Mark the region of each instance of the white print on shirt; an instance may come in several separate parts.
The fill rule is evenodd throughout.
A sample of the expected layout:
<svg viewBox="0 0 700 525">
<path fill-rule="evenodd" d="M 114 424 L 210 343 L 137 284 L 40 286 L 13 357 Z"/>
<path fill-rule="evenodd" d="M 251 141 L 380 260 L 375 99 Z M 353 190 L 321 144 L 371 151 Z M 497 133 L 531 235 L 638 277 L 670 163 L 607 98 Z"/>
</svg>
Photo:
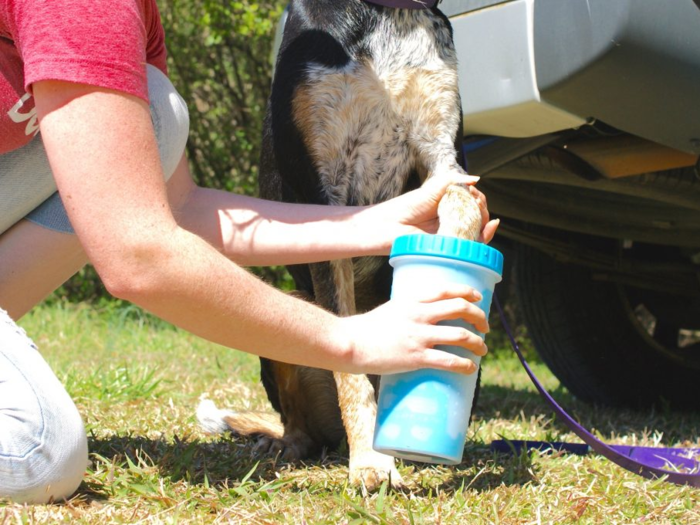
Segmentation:
<svg viewBox="0 0 700 525">
<path fill-rule="evenodd" d="M 19 111 L 23 106 L 26 101 L 30 99 L 32 95 L 27 93 L 9 110 L 8 115 L 13 122 L 20 123 L 27 121 L 27 124 L 25 130 L 25 134 L 28 136 L 32 134 L 37 135 L 39 128 L 36 106 L 24 114 Z"/>
</svg>

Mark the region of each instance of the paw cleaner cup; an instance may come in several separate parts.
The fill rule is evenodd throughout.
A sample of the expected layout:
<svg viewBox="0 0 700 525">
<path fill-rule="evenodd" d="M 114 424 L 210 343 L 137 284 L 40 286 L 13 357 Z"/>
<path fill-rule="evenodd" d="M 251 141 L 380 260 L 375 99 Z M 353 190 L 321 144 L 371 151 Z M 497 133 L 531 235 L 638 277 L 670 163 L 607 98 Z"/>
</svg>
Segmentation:
<svg viewBox="0 0 700 525">
<path fill-rule="evenodd" d="M 376 451 L 396 457 L 415 461 L 445 464 L 457 464 L 461 462 L 479 372 L 467 375 L 430 369 L 424 369 L 413 372 L 385 375 L 381 377 L 373 447 Z M 481 243 L 437 235 L 415 234 L 397 238 L 391 251 L 390 264 L 394 267 L 391 300 L 397 301 L 427 297 L 432 286 L 448 286 L 453 283 L 469 285 L 480 292 L 484 298 L 477 304 L 488 317 L 495 285 L 502 279 L 503 255 L 497 250 Z M 436 346 L 441 350 L 470 358 L 478 365 L 481 359 L 464 348 L 453 346 Z M 484 336 L 463 320 L 440 322 L 452 326 L 463 326 L 482 337 Z"/>
</svg>

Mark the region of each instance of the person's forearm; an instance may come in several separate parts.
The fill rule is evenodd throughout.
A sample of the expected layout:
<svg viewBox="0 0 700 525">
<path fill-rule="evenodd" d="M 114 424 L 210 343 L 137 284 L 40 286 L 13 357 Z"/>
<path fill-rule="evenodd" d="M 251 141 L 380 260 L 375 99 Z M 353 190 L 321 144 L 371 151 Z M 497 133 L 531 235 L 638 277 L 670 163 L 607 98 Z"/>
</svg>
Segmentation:
<svg viewBox="0 0 700 525">
<path fill-rule="evenodd" d="M 227 261 L 211 247 L 185 230 L 177 229 L 150 256 L 128 261 L 115 272 L 108 268 L 104 274 L 111 292 L 148 310 L 160 317 L 195 334 L 222 345 L 281 361 L 351 372 L 350 350 L 339 326 L 337 317 L 315 306 L 275 290 L 233 263 Z"/>
<path fill-rule="evenodd" d="M 165 319 L 211 341 L 275 360 L 348 373 L 395 373 L 427 367 L 471 374 L 477 369 L 473 361 L 433 348 L 442 345 L 460 345 L 483 357 L 486 350 L 483 339 L 469 330 L 460 327 L 438 326 L 439 321 L 462 318 L 482 331 L 489 331 L 484 312 L 470 302 L 482 298 L 472 288 L 458 285 L 436 290 L 425 302 L 391 301 L 365 314 L 341 318 L 306 302 L 275 290 L 225 258 L 206 242 L 180 227 L 157 236 L 166 241 L 159 243 L 144 238 L 145 246 L 158 247 L 136 250 L 138 257 L 129 256 L 114 267 L 100 269 L 113 294 L 137 304 Z"/>
<path fill-rule="evenodd" d="M 374 209 L 362 207 L 340 207 L 290 204 L 262 200 L 210 189 L 194 188 L 177 214 L 178 223 L 183 227 L 204 238 L 229 258 L 242 265 L 279 265 L 314 262 L 355 256 L 384 254 L 388 253 L 391 243 L 391 234 L 384 231 L 388 226 L 372 220 Z"/>
</svg>

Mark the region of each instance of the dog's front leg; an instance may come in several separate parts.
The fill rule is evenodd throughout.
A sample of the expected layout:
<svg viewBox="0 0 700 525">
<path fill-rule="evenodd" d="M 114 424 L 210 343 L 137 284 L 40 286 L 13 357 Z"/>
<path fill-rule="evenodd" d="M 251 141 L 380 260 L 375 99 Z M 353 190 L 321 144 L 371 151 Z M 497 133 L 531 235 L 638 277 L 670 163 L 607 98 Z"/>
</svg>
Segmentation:
<svg viewBox="0 0 700 525">
<path fill-rule="evenodd" d="M 402 486 L 403 482 L 395 466 L 394 458 L 374 451 L 372 446 L 377 407 L 376 405 L 374 388 L 367 376 L 335 372 L 334 376 L 336 383 L 341 414 L 347 437 L 349 452 L 349 477 L 352 484 L 360 486 L 369 491 L 377 489 L 383 482 L 388 480 L 394 488 Z M 351 259 L 330 262 L 335 291 L 334 303 L 337 313 L 343 317 L 356 314 L 355 304 L 353 264 Z"/>
<path fill-rule="evenodd" d="M 395 466 L 395 461 L 393 457 L 379 453 L 373 450 L 372 446 L 377 407 L 374 394 L 374 389 L 367 376 L 339 373 L 335 372 L 334 376 L 337 384 L 338 396 L 343 421 L 347 434 L 349 453 L 349 475 L 351 483 L 362 487 L 369 491 L 379 488 L 383 482 L 388 480 L 394 488 L 402 486 L 403 482 Z"/>
<path fill-rule="evenodd" d="M 472 188 L 466 185 L 456 184 L 448 187 L 446 192 L 439 204 L 438 213 L 440 224 L 437 234 L 469 240 L 478 240 L 483 226 L 481 212 L 477 199 L 472 193 Z M 441 173 L 447 173 L 452 172 L 465 173 L 454 157 L 455 153 L 454 146 L 445 149 L 453 155 L 436 153 L 423 156 L 429 176 Z M 432 141 L 430 146 L 438 150 L 444 145 Z"/>
<path fill-rule="evenodd" d="M 460 102 L 456 74 L 453 68 L 445 66 L 434 71 L 424 71 L 416 75 L 413 83 L 421 89 L 409 90 L 408 100 L 404 102 L 408 107 L 415 108 L 411 118 L 413 125 L 408 138 L 410 145 L 428 177 L 452 172 L 463 174 L 464 170 L 459 164 L 455 145 L 460 134 L 461 118 Z M 482 227 L 481 214 L 478 203 L 467 186 L 455 185 L 449 187 L 439 206 L 440 229 L 439 234 L 471 240 L 478 240 Z"/>
</svg>

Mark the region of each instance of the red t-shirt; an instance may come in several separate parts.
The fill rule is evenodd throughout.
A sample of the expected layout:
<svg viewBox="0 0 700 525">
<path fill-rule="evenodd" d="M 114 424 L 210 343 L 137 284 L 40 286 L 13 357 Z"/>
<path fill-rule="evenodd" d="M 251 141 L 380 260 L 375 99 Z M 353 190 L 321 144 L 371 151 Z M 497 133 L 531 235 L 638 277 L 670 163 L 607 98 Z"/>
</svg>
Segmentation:
<svg viewBox="0 0 700 525">
<path fill-rule="evenodd" d="M 150 63 L 167 73 L 164 34 L 155 0 L 4 0 L 0 4 L 0 155 L 27 144 L 39 130 L 31 90 L 32 83 L 42 80 L 61 80 L 87 84 L 122 91 L 148 101 L 146 63 Z"/>
</svg>

